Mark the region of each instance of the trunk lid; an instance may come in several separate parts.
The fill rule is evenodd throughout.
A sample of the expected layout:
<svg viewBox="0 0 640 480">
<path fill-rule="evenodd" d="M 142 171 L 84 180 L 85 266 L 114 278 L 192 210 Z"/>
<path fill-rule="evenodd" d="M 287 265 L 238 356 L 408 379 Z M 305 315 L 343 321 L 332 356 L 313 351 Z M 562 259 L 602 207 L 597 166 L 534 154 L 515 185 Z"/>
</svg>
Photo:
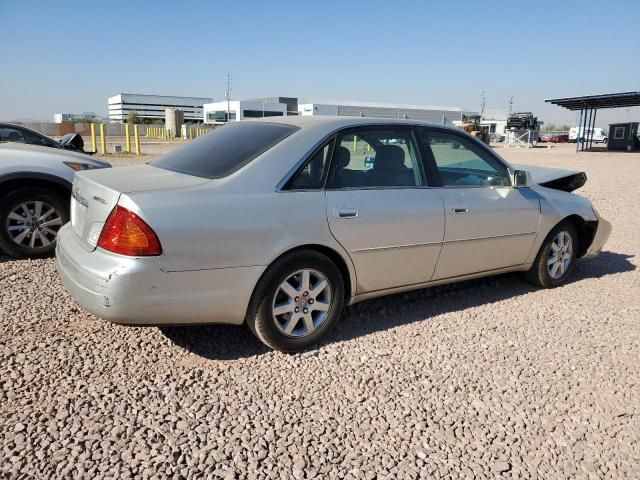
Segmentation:
<svg viewBox="0 0 640 480">
<path fill-rule="evenodd" d="M 210 180 L 182 174 L 146 165 L 78 172 L 75 176 L 72 192 L 71 209 L 71 222 L 74 232 L 81 240 L 83 245 L 90 251 L 95 249 L 101 231 L 108 216 L 116 205 L 122 194 L 145 191 L 181 188 L 202 184 Z"/>
</svg>

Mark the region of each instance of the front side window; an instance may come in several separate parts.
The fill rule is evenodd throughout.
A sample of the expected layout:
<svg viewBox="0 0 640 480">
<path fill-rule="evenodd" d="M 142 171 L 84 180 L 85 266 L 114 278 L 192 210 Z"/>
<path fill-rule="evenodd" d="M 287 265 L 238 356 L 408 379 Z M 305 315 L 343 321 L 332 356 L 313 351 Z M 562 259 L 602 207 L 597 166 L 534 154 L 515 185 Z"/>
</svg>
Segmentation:
<svg viewBox="0 0 640 480">
<path fill-rule="evenodd" d="M 211 132 L 187 143 L 179 148 L 173 150 L 156 161 L 150 164 L 156 167 L 195 176 L 213 179 L 227 176 L 239 169 L 261 154 L 274 146 L 299 129 L 295 126 L 285 124 L 240 122 L 229 124 L 216 128 Z"/>
<path fill-rule="evenodd" d="M 428 129 L 420 129 L 420 135 L 424 142 L 427 149 L 432 155 L 442 186 L 507 186 L 511 185 L 507 170 L 488 154 L 470 140 L 461 135 L 438 131 L 432 131 Z"/>
<path fill-rule="evenodd" d="M 409 187 L 424 186 L 424 176 L 412 132 L 408 130 L 388 129 L 364 129 L 351 131 L 338 136 L 332 163 L 332 172 L 328 187 L 333 188 Z"/>
</svg>

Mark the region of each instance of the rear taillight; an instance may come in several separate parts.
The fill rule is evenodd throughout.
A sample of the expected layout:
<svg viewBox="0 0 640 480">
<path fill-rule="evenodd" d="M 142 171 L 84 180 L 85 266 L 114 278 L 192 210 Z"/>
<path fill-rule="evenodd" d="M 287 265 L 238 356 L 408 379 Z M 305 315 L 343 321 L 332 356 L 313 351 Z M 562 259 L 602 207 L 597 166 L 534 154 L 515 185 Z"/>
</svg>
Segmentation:
<svg viewBox="0 0 640 480">
<path fill-rule="evenodd" d="M 117 205 L 112 211 L 106 221 L 99 238 L 97 245 L 106 250 L 123 255 L 134 256 L 151 256 L 160 255 L 162 252 L 161 246 L 156 234 L 142 219 L 132 212 L 123 207 Z"/>
</svg>

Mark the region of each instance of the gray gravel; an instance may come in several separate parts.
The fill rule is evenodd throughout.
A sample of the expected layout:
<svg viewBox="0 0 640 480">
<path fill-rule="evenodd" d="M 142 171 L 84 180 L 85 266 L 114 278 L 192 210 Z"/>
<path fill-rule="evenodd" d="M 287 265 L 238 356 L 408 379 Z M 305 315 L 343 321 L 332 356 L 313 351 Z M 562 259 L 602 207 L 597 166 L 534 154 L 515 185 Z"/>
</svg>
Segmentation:
<svg viewBox="0 0 640 480">
<path fill-rule="evenodd" d="M 590 180 L 581 193 L 595 200 L 601 213 L 612 221 L 615 230 L 605 253 L 596 260 L 580 262 L 570 285 L 551 291 L 536 290 L 514 274 L 370 301 L 350 308 L 327 340 L 315 350 L 294 356 L 266 351 L 244 328 L 226 326 L 160 329 L 138 329 L 111 325 L 80 310 L 62 288 L 51 260 L 15 262 L 0 256 L 0 474 L 5 478 L 295 478 L 395 479 L 406 478 L 640 478 L 640 289 L 639 258 L 640 155 L 572 154 L 568 148 L 505 151 L 505 156 L 516 162 L 586 168 Z"/>
</svg>

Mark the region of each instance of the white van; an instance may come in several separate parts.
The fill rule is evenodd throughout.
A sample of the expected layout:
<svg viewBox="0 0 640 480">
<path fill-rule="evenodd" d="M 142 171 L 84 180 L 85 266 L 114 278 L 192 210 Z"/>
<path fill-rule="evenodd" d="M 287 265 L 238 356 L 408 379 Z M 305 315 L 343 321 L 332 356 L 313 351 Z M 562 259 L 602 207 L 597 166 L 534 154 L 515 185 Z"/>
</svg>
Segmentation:
<svg viewBox="0 0 640 480">
<path fill-rule="evenodd" d="M 605 129 L 601 128 L 587 129 L 587 135 L 583 134 L 584 129 L 580 126 L 580 136 L 585 142 L 588 136 L 590 137 L 593 129 L 593 141 L 597 143 L 608 143 L 608 133 Z M 569 132 L 569 142 L 576 142 L 578 130 L 578 127 L 572 127 Z"/>
</svg>

